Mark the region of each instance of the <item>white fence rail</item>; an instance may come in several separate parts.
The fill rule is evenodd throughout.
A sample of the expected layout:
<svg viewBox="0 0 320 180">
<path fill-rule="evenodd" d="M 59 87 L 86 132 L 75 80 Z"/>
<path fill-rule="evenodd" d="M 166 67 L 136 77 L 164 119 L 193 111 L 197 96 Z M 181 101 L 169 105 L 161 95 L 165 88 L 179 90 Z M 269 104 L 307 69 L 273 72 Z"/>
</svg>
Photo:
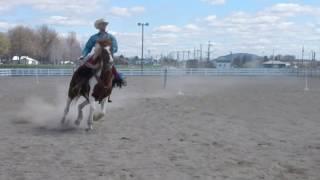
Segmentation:
<svg viewBox="0 0 320 180">
<path fill-rule="evenodd" d="M 286 69 L 278 69 L 258 68 L 253 69 L 225 69 L 221 70 L 217 69 L 167 69 L 167 76 L 301 76 L 306 74 L 310 76 L 320 76 L 320 69 L 314 70 L 308 70 Z M 11 69 L 0 69 L 0 76 L 71 76 L 75 70 L 72 69 L 49 69 L 25 68 L 27 69 L 19 68 L 15 68 Z M 164 69 L 147 69 L 143 71 L 136 69 L 119 69 L 119 72 L 123 73 L 126 76 L 163 76 L 165 71 Z"/>
<path fill-rule="evenodd" d="M 0 69 L 0 76 L 11 76 L 12 74 L 11 73 L 11 69 Z"/>
</svg>

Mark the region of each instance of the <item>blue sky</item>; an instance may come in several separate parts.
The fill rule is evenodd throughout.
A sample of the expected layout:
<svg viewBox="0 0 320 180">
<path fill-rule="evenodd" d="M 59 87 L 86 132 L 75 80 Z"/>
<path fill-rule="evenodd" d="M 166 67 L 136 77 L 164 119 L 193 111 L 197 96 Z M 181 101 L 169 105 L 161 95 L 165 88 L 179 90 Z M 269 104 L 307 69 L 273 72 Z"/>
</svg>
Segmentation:
<svg viewBox="0 0 320 180">
<path fill-rule="evenodd" d="M 75 31 L 83 44 L 96 30 L 92 27 L 94 22 L 97 18 L 105 18 L 110 22 L 109 31 L 117 36 L 121 53 L 129 56 L 138 55 L 140 50 L 140 29 L 136 26 L 137 22 L 149 22 L 150 26 L 146 28 L 146 51 L 150 51 L 152 55 L 168 54 L 174 51 L 191 50 L 199 48 L 200 44 L 206 45 L 210 39 L 213 45 L 212 49 L 214 56 L 223 55 L 230 52 L 246 52 L 269 56 L 275 48 L 276 53 L 300 55 L 301 47 L 305 46 L 307 50 L 314 50 L 320 53 L 320 0 L 191 0 L 163 0 L 159 1 L 145 0 L 93 0 L 89 1 L 85 0 L 0 0 L 0 31 L 6 31 L 17 24 L 36 27 L 42 24 L 47 24 L 63 36 L 70 31 Z"/>
</svg>

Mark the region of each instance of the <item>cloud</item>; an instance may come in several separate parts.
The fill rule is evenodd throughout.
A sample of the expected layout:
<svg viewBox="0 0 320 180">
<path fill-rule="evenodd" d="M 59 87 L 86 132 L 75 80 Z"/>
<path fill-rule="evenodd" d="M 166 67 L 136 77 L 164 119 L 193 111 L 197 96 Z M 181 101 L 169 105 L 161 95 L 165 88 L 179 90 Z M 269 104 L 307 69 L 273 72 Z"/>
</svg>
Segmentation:
<svg viewBox="0 0 320 180">
<path fill-rule="evenodd" d="M 164 25 L 160 26 L 154 29 L 155 32 L 168 33 L 177 33 L 181 31 L 181 28 L 180 28 L 175 25 Z"/>
<path fill-rule="evenodd" d="M 115 16 L 124 17 L 130 17 L 131 15 L 131 13 L 130 13 L 128 8 L 114 7 L 110 10 L 110 13 Z"/>
<path fill-rule="evenodd" d="M 129 17 L 140 14 L 144 12 L 145 12 L 145 8 L 142 6 L 136 6 L 128 8 L 124 7 L 112 7 L 110 11 L 110 14 L 114 16 L 121 17 Z"/>
<path fill-rule="evenodd" d="M 13 27 L 15 25 L 7 22 L 4 22 L 0 21 L 0 32 L 1 30 L 5 31 Z"/>
<path fill-rule="evenodd" d="M 35 0 L 1 0 L 0 3 L 0 11 L 10 10 L 11 9 L 15 7 L 25 5 L 33 7 L 35 9 L 48 12 L 48 11 L 55 12 L 61 12 L 73 14 L 74 13 L 79 14 L 83 14 L 91 12 L 93 12 L 98 9 L 100 4 L 103 1 L 99 0 L 90 0 L 89 5 L 87 0 Z"/>
<path fill-rule="evenodd" d="M 215 44 L 213 48 L 215 56 L 223 55 L 231 51 L 238 52 L 245 52 L 254 53 L 262 55 L 267 55 L 271 54 L 273 49 L 278 53 L 295 55 L 299 58 L 299 53 L 303 44 L 310 49 L 318 49 L 317 45 L 320 38 L 320 22 L 318 19 L 320 15 L 319 7 L 299 4 L 286 3 L 280 3 L 252 13 L 246 12 L 233 12 L 228 15 L 222 17 L 214 15 L 209 15 L 183 26 L 171 25 L 163 25 L 154 29 L 154 33 L 152 41 L 155 44 L 159 44 L 159 51 L 164 49 L 177 50 L 187 50 L 194 47 L 197 47 L 201 44 L 205 44 L 211 39 Z M 168 34 L 172 35 L 165 40 L 161 39 Z M 161 46 L 161 44 L 167 44 L 167 46 Z"/>
<path fill-rule="evenodd" d="M 217 18 L 217 16 L 215 15 L 210 15 L 206 17 L 205 20 L 205 21 L 210 22 L 212 22 L 216 20 Z"/>
<path fill-rule="evenodd" d="M 137 6 L 130 8 L 131 13 L 135 14 L 144 13 L 145 12 L 145 8 L 142 6 Z"/>
<path fill-rule="evenodd" d="M 213 5 L 222 5 L 226 3 L 226 0 L 202 0 L 200 1 L 206 2 Z"/>
<path fill-rule="evenodd" d="M 277 49 L 278 53 L 291 53 L 297 56 L 301 45 L 304 44 L 310 48 L 315 48 L 314 39 L 319 39 L 320 36 L 317 32 L 317 26 L 305 26 L 308 21 L 313 21 L 313 18 L 319 17 L 320 17 L 319 8 L 306 5 L 285 3 L 280 3 L 264 9 L 255 13 L 239 12 L 235 12 L 222 18 L 211 15 L 203 18 L 201 25 L 210 30 L 210 32 L 204 36 L 209 36 L 214 37 L 215 40 L 223 44 L 223 48 L 227 53 L 227 48 L 240 51 L 260 53 L 264 52 L 266 53 L 270 52 L 273 48 Z M 303 17 L 306 21 L 300 21 L 292 17 Z M 312 18 L 306 18 L 309 16 Z"/>
<path fill-rule="evenodd" d="M 291 17 L 291 16 L 302 15 L 320 15 L 319 12 L 320 8 L 313 7 L 311 6 L 298 4 L 290 3 L 278 3 L 271 7 L 266 9 L 263 13 L 270 14 L 274 14 L 278 16 Z"/>
<path fill-rule="evenodd" d="M 44 21 L 46 24 L 62 26 L 84 26 L 91 22 L 88 22 L 87 21 L 80 19 L 72 18 L 64 16 L 51 16 L 46 20 Z"/>
<path fill-rule="evenodd" d="M 196 32 L 201 31 L 201 28 L 198 26 L 194 24 L 188 24 L 183 28 L 187 31 L 192 32 Z"/>
</svg>

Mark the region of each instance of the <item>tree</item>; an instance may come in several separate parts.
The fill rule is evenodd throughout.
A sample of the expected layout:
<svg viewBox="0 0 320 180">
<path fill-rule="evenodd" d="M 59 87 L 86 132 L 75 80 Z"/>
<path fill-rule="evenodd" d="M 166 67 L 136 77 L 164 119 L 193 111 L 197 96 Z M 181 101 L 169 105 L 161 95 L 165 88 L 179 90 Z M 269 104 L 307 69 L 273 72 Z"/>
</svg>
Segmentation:
<svg viewBox="0 0 320 180">
<path fill-rule="evenodd" d="M 47 25 L 43 25 L 39 27 L 36 32 L 37 42 L 37 46 L 38 54 L 40 62 L 45 63 L 50 63 L 50 55 L 51 49 L 53 45 L 57 38 L 57 33 L 54 31 L 56 30 L 50 29 Z"/>
<path fill-rule="evenodd" d="M 55 64 L 59 64 L 62 61 L 74 61 L 78 59 L 81 55 L 81 49 L 80 44 L 76 37 L 74 33 L 71 33 L 67 38 L 61 37 L 59 37 L 54 41 L 50 50 L 50 62 Z"/>
<path fill-rule="evenodd" d="M 6 56 L 8 55 L 10 47 L 10 42 L 6 34 L 0 32 L 0 60 L 1 58 L 1 57 Z"/>
<path fill-rule="evenodd" d="M 67 60 L 74 61 L 78 59 L 81 55 L 81 47 L 79 41 L 77 40 L 76 33 L 74 32 L 70 32 L 65 40 L 68 52 L 67 51 L 66 58 Z"/>
<path fill-rule="evenodd" d="M 22 56 L 35 56 L 37 53 L 36 39 L 35 32 L 31 29 L 27 27 L 21 26 L 16 26 L 8 31 L 8 35 L 9 41 L 11 45 L 9 51 L 9 52 L 11 56 L 18 56 L 20 60 L 21 55 Z"/>
<path fill-rule="evenodd" d="M 4 53 L 4 49 L 9 49 L 9 53 L 8 53 L 11 57 L 16 56 L 20 57 L 23 56 L 29 56 L 39 60 L 41 63 L 48 64 L 58 64 L 62 61 L 66 61 L 67 60 L 72 61 L 77 59 L 81 54 L 81 47 L 75 32 L 70 32 L 67 37 L 59 37 L 57 32 L 46 25 L 43 25 L 34 30 L 28 27 L 22 26 L 17 26 L 9 30 L 7 34 L 8 39 L 8 43 L 5 41 L 3 41 L 3 37 L 0 33 L 0 55 Z"/>
<path fill-rule="evenodd" d="M 63 39 L 58 37 L 54 40 L 50 49 L 50 58 L 49 56 L 50 63 L 55 64 L 60 64 L 60 62 L 63 58 L 64 53 L 65 55 L 66 49 L 66 48 L 63 43 Z"/>
</svg>

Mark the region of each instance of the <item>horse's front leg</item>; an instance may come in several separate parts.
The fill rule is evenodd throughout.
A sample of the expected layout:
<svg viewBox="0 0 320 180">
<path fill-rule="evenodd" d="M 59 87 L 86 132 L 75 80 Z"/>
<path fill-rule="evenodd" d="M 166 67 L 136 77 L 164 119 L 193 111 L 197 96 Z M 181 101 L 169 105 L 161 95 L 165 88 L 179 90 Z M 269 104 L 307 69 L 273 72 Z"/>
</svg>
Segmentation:
<svg viewBox="0 0 320 180">
<path fill-rule="evenodd" d="M 108 97 L 108 103 L 112 103 L 111 96 L 110 94 Z"/>
<path fill-rule="evenodd" d="M 64 108 L 64 112 L 61 122 L 61 124 L 64 124 L 66 119 L 66 117 L 69 111 L 71 102 L 72 102 L 71 98 L 68 97 L 65 109 Z"/>
<path fill-rule="evenodd" d="M 83 111 L 82 111 L 85 106 L 89 104 L 89 102 L 90 101 L 86 100 L 85 101 L 78 105 L 78 116 L 76 121 L 75 122 L 76 125 L 79 126 L 83 118 Z"/>
<path fill-rule="evenodd" d="M 111 98 L 111 96 L 112 88 L 111 88 L 107 90 L 107 94 L 110 94 L 105 98 L 104 98 L 101 104 L 101 110 L 104 116 L 106 113 L 106 109 L 105 108 L 106 100 L 109 104 L 110 103 L 112 102 L 110 98 Z"/>
<path fill-rule="evenodd" d="M 93 120 L 95 109 L 95 101 L 93 97 L 89 97 L 89 105 L 90 103 L 89 115 L 87 123 L 88 125 L 87 131 L 92 130 L 93 128 Z"/>
<path fill-rule="evenodd" d="M 102 100 L 101 105 L 101 111 L 104 115 L 105 113 L 105 108 L 106 98 Z"/>
<path fill-rule="evenodd" d="M 103 99 L 100 105 L 101 111 L 98 113 L 94 113 L 93 117 L 93 121 L 98 121 L 100 120 L 105 116 L 106 112 L 105 107 L 106 99 L 107 98 Z"/>
</svg>

